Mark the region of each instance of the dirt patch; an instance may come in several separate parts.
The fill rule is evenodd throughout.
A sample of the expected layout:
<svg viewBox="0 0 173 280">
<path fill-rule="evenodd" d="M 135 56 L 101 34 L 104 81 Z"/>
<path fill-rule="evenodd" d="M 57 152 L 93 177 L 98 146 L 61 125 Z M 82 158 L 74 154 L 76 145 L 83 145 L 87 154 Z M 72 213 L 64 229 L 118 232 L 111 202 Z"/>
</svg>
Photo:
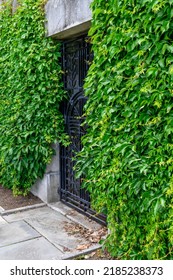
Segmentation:
<svg viewBox="0 0 173 280">
<path fill-rule="evenodd" d="M 23 207 L 32 205 L 41 203 L 44 201 L 42 201 L 38 198 L 32 194 L 30 193 L 26 196 L 19 195 L 14 197 L 12 191 L 9 189 L 5 188 L 0 185 L 0 207 L 1 207 L 6 210 L 8 210 Z"/>
</svg>

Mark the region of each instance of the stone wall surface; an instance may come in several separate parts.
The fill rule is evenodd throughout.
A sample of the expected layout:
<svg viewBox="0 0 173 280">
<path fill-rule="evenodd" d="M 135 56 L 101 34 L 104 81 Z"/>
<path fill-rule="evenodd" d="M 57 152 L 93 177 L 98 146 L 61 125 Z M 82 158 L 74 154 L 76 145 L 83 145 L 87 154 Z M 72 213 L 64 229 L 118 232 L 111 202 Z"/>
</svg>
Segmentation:
<svg viewBox="0 0 173 280">
<path fill-rule="evenodd" d="M 46 15 L 46 23 L 47 35 L 49 36 L 53 36 L 59 39 L 62 39 L 74 36 L 75 35 L 85 32 L 89 29 L 91 18 L 91 12 L 89 7 L 92 0 L 48 0 L 48 1 L 45 7 Z"/>
</svg>

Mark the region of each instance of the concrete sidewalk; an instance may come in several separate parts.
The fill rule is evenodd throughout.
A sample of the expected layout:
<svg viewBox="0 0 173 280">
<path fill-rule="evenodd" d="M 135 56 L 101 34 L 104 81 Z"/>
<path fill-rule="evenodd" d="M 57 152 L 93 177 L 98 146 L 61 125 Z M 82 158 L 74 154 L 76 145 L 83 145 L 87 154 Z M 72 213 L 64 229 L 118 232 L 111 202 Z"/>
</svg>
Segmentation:
<svg viewBox="0 0 173 280">
<path fill-rule="evenodd" d="M 66 259 L 71 259 L 81 254 L 85 254 L 101 247 L 97 242 L 97 238 L 95 238 L 96 242 L 90 238 L 90 234 L 96 237 L 102 229 L 102 226 L 73 210 L 60 202 L 52 204 L 48 205 L 43 204 L 35 206 L 36 208 L 32 209 L 27 207 L 19 210 L 9 211 L 4 211 L 1 207 L 0 212 L 0 260 L 46 260 L 53 259 L 57 260 Z"/>
</svg>

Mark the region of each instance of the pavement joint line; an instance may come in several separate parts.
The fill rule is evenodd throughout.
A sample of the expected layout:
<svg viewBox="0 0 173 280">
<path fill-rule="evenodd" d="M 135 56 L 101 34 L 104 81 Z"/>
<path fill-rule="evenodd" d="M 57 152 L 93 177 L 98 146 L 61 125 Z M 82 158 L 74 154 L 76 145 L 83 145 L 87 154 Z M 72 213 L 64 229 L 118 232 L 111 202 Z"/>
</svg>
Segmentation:
<svg viewBox="0 0 173 280">
<path fill-rule="evenodd" d="M 21 220 L 23 221 L 30 227 L 37 232 L 39 232 L 37 233 L 41 235 L 39 236 L 43 236 L 45 239 L 45 236 L 44 236 L 32 225 L 26 220 L 24 219 Z"/>
<path fill-rule="evenodd" d="M 43 203 L 36 204 L 22 207 L 18 208 L 15 208 L 13 209 L 0 211 L 1 216 L 9 215 L 10 214 L 14 214 L 18 212 L 23 212 L 25 211 L 34 209 L 43 207 L 47 205 L 47 204 L 43 202 Z"/>
<path fill-rule="evenodd" d="M 29 238 L 28 238 L 25 240 L 19 241 L 12 243 L 11 243 L 7 245 L 0 246 L 0 250 L 2 248 L 9 247 L 9 246 L 21 243 L 25 243 L 24 242 L 36 239 L 43 237 L 40 235 L 40 236 Z"/>
<path fill-rule="evenodd" d="M 58 245 L 56 245 L 44 235 L 39 231 L 32 225 L 28 222 L 30 221 L 26 221 L 24 218 L 23 222 L 24 220 L 28 225 L 29 226 L 41 235 L 39 236 L 42 237 L 46 240 L 57 249 L 61 251 L 63 253 L 65 252 L 63 251 L 62 250 L 62 246 L 60 250 L 60 247 L 61 245 L 56 246 Z"/>
</svg>

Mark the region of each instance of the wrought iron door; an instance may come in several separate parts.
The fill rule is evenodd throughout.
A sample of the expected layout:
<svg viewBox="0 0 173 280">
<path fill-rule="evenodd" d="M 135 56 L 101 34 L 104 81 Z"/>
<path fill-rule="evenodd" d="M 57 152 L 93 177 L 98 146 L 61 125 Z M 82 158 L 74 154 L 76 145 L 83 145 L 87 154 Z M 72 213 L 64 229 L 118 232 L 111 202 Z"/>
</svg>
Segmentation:
<svg viewBox="0 0 173 280">
<path fill-rule="evenodd" d="M 73 159 L 77 152 L 81 151 L 81 138 L 85 133 L 85 128 L 80 124 L 84 121 L 83 114 L 83 108 L 86 101 L 86 98 L 83 93 L 83 89 L 84 79 L 87 73 L 91 59 L 90 45 L 85 37 L 77 39 L 73 41 L 64 42 L 62 52 L 62 59 L 63 77 L 64 87 L 68 95 L 68 99 L 63 102 L 62 107 L 62 111 L 64 116 L 65 122 L 66 130 L 70 137 L 71 144 L 67 147 L 61 146 L 60 152 L 61 162 L 61 179 L 60 196 L 62 201 L 84 212 L 93 212 L 90 208 L 90 200 L 88 192 L 81 188 L 82 178 L 76 180 L 74 168 L 75 162 Z"/>
</svg>

